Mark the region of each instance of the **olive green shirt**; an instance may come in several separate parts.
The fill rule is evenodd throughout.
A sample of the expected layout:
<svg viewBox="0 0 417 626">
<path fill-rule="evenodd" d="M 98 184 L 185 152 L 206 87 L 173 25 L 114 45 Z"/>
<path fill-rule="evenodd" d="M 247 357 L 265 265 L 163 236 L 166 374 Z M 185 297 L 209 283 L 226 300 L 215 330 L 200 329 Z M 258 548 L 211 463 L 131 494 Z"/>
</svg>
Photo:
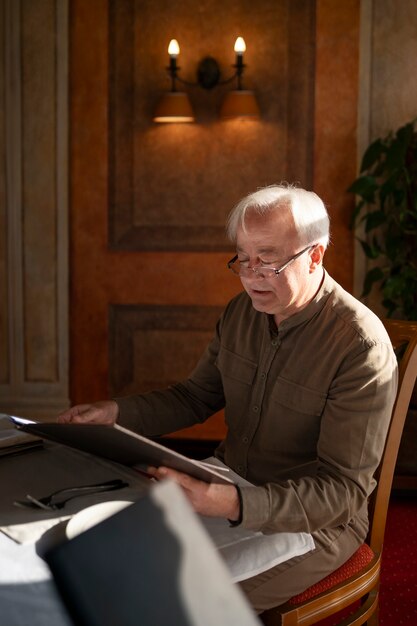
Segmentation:
<svg viewBox="0 0 417 626">
<path fill-rule="evenodd" d="M 381 456 L 397 388 L 397 364 L 390 340 L 382 323 L 373 313 L 343 289 L 325 272 L 323 283 L 315 298 L 300 312 L 283 321 L 277 329 L 272 316 L 255 311 L 246 292 L 239 294 L 227 306 L 217 325 L 215 335 L 196 367 L 188 379 L 165 390 L 117 399 L 120 409 L 119 424 L 149 436 L 164 434 L 204 421 L 220 409 L 225 408 L 227 435 L 215 454 L 228 465 L 256 486 L 242 488 L 242 526 L 264 532 L 311 532 L 347 524 L 364 515 L 368 496 L 374 487 L 373 475 Z"/>
</svg>

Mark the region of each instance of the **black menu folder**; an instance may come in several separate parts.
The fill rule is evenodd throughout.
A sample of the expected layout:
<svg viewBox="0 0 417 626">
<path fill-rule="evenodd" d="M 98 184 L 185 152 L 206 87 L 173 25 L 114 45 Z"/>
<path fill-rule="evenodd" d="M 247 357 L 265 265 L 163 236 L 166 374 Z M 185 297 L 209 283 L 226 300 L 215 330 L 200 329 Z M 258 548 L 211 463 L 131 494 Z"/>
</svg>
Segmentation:
<svg viewBox="0 0 417 626">
<path fill-rule="evenodd" d="M 11 420 L 18 429 L 45 439 L 60 443 L 79 450 L 114 461 L 127 466 L 165 466 L 188 474 L 202 481 L 225 484 L 233 484 L 232 480 L 227 477 L 226 473 L 211 467 L 201 462 L 189 458 L 145 437 L 131 431 L 119 425 L 109 426 L 94 424 L 57 423 L 35 422 L 10 415 Z"/>
</svg>

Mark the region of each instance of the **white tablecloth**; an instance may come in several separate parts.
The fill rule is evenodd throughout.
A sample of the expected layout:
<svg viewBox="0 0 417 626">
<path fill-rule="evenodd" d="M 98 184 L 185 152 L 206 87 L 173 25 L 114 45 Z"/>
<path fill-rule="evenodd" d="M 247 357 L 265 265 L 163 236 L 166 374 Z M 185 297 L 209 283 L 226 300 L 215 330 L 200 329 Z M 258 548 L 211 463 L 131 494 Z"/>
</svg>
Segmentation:
<svg viewBox="0 0 417 626">
<path fill-rule="evenodd" d="M 35 544 L 19 545 L 0 532 L 0 623 L 5 626 L 73 626 L 62 604 L 53 583 L 49 569 L 45 563 L 36 553 Z"/>
<path fill-rule="evenodd" d="M 65 538 L 65 520 L 92 504 L 105 500 L 136 500 L 149 488 L 149 481 L 127 468 L 101 460 L 62 446 L 47 445 L 45 449 L 29 452 L 13 457 L 0 458 L 0 471 L 2 478 L 0 485 L 0 536 L 0 625 L 8 626 L 69 626 L 69 621 L 55 589 L 49 570 L 39 554 L 56 542 Z M 268 536 L 235 527 L 231 528 L 227 521 L 200 517 L 203 524 L 226 564 L 234 582 L 250 577 L 292 557 L 307 552 L 315 547 L 311 536 L 304 533 L 280 533 Z M 119 491 L 79 498 L 68 503 L 64 510 L 57 512 L 22 510 L 13 505 L 13 499 L 23 499 L 25 493 L 30 493 L 36 497 L 66 486 L 91 483 L 122 477 L 129 479 L 129 487 Z M 231 477 L 242 484 L 242 479 L 230 473 Z M 210 459 L 218 465 L 218 460 Z"/>
<path fill-rule="evenodd" d="M 60 521 L 95 502 L 117 498 L 138 499 L 148 486 L 148 481 L 132 470 L 78 452 L 62 446 L 46 444 L 44 449 L 29 451 L 17 455 L 0 457 L 0 527 L 6 527 L 15 540 L 0 531 L 0 626 L 72 626 L 55 588 L 49 569 L 38 553 L 64 537 L 65 522 Z M 38 497 L 64 487 L 101 482 L 116 478 L 125 479 L 130 485 L 122 490 L 81 497 L 71 501 L 61 511 L 53 512 L 18 508 L 12 504 L 15 499 L 24 499 L 26 492 Z M 0 429 L 5 427 L 4 420 L 0 420 Z"/>
</svg>

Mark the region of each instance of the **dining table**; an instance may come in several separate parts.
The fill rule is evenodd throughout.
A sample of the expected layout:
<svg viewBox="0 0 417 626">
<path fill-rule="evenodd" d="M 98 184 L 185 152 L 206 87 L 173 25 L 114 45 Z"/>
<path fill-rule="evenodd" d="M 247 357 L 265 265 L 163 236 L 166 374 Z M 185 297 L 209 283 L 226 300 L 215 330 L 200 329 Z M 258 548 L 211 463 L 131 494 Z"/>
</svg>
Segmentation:
<svg viewBox="0 0 417 626">
<path fill-rule="evenodd" d="M 66 540 L 66 529 L 70 520 L 80 511 L 102 502 L 119 501 L 135 502 L 143 497 L 149 489 L 151 481 L 135 469 L 55 443 L 43 441 L 36 446 L 0 454 L 0 625 L 9 626 L 71 626 L 72 622 L 61 599 L 43 555 L 60 542 Z M 119 488 L 103 487 L 67 492 L 67 496 L 76 495 L 61 508 L 41 508 L 30 503 L 30 498 L 37 500 L 59 490 L 98 484 L 113 482 Z M 10 422 L 5 418 L 0 418 L 0 432 L 10 429 Z"/>
<path fill-rule="evenodd" d="M 42 439 L 27 442 L 29 447 L 23 445 L 5 446 L 3 434 L 11 428 L 10 420 L 0 415 L 0 626 L 71 626 L 72 622 L 59 594 L 45 556 L 63 543 L 71 540 L 75 522 L 93 510 L 102 507 L 109 509 L 107 515 L 114 515 L 120 507 L 145 500 L 156 487 L 155 479 L 149 477 L 141 466 L 132 467 L 62 444 Z M 207 539 L 210 554 L 225 565 L 229 585 L 258 574 L 284 561 L 314 549 L 314 541 L 308 533 L 277 533 L 267 535 L 238 526 L 231 526 L 228 520 L 197 515 L 190 510 L 183 519 L 180 513 L 176 525 L 191 527 L 196 524 Z M 231 481 L 242 486 L 250 484 L 212 456 L 204 462 L 217 470 L 226 472 Z M 47 498 L 54 493 L 52 507 Z M 199 562 L 200 571 L 204 572 L 205 564 Z M 93 521 L 98 525 L 105 517 Z M 26 434 L 16 431 L 23 439 Z M 204 575 L 210 579 L 210 570 Z M 136 544 L 141 542 L 138 534 Z"/>
</svg>

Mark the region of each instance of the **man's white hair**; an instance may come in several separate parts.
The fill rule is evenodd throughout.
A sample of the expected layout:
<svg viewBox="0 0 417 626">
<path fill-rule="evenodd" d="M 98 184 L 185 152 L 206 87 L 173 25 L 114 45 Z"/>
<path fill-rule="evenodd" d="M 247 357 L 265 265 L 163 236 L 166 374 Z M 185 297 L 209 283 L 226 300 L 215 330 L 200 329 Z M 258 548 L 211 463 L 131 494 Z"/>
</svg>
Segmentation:
<svg viewBox="0 0 417 626">
<path fill-rule="evenodd" d="M 254 211 L 261 215 L 274 211 L 279 211 L 284 207 L 290 209 L 300 241 L 300 245 L 306 245 L 320 243 L 327 249 L 330 237 L 330 222 L 327 210 L 322 200 L 314 192 L 286 184 L 278 184 L 262 188 L 246 196 L 234 207 L 229 216 L 227 224 L 227 235 L 235 243 L 238 228 L 242 227 L 245 232 L 245 220 L 248 213 Z"/>
</svg>

